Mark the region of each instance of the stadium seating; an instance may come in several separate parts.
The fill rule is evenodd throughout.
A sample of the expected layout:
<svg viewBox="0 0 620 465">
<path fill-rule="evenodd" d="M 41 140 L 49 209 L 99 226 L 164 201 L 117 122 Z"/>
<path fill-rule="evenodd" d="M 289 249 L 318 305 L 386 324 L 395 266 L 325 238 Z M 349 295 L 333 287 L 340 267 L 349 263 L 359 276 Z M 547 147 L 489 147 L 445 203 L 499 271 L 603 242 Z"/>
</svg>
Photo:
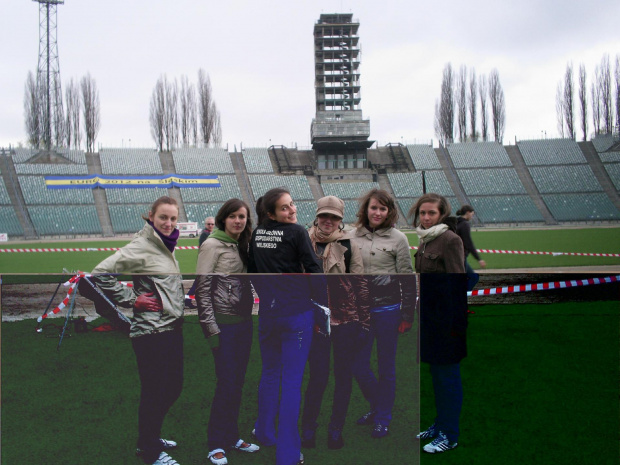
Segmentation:
<svg viewBox="0 0 620 465">
<path fill-rule="evenodd" d="M 456 171 L 459 177 L 464 190 L 468 196 L 475 195 L 521 194 L 526 194 L 526 191 L 517 174 L 514 168 L 502 168 L 498 169 L 463 169 Z"/>
<path fill-rule="evenodd" d="M 432 146 L 426 145 L 406 145 L 407 149 L 411 157 L 413 163 L 416 170 L 441 170 L 442 167 Z"/>
<path fill-rule="evenodd" d="M 218 177 L 221 187 L 205 188 L 184 188 L 180 189 L 183 202 L 195 203 L 208 202 L 224 202 L 232 198 L 243 198 L 237 182 L 236 176 L 232 175 L 220 175 Z"/>
<path fill-rule="evenodd" d="M 102 174 L 115 175 L 159 175 L 163 173 L 158 152 L 152 149 L 101 149 L 100 156 L 102 170 Z"/>
<path fill-rule="evenodd" d="M 620 219 L 620 213 L 609 199 L 604 193 L 596 193 L 574 194 L 564 193 L 566 194 L 557 194 L 541 195 L 544 201 L 556 220 L 561 221 L 589 221 L 616 220 Z"/>
<path fill-rule="evenodd" d="M 0 176 L 0 205 L 11 205 L 11 202 L 10 197 L 5 185 L 4 181 Z"/>
<path fill-rule="evenodd" d="M 184 148 L 175 150 L 172 153 L 173 159 L 177 174 L 211 174 L 234 173 L 234 168 L 231 161 L 230 156 L 226 150 L 221 148 Z"/>
<path fill-rule="evenodd" d="M 168 194 L 168 188 L 105 188 L 108 204 L 151 204 L 160 197 Z"/>
<path fill-rule="evenodd" d="M 48 175 L 64 176 L 79 175 L 88 175 L 88 169 L 86 164 L 40 164 L 22 163 L 20 164 L 15 164 L 15 169 L 17 174 Z"/>
<path fill-rule="evenodd" d="M 307 178 L 300 175 L 289 175 L 287 176 L 250 174 L 249 177 L 252 190 L 255 198 L 257 199 L 270 189 L 274 188 L 283 187 L 289 190 L 294 201 L 303 200 L 314 200 Z"/>
<path fill-rule="evenodd" d="M 617 191 L 620 191 L 620 163 L 609 163 L 604 165 L 605 169 L 610 177 Z"/>
<path fill-rule="evenodd" d="M 248 173 L 273 173 L 273 168 L 267 148 L 246 148 L 242 150 L 244 162 Z"/>
<path fill-rule="evenodd" d="M 619 163 L 620 161 L 620 152 L 608 152 L 604 153 L 599 153 L 599 157 L 600 157 L 602 163 Z"/>
<path fill-rule="evenodd" d="M 497 167 L 504 167 L 513 166 L 505 149 L 501 144 L 494 142 L 464 142 L 448 145 L 447 149 L 455 168 L 474 168 Z"/>
<path fill-rule="evenodd" d="M 94 204 L 93 194 L 91 189 L 48 189 L 45 184 L 45 178 L 42 176 L 18 176 L 19 182 L 26 205 L 79 205 Z"/>
<path fill-rule="evenodd" d="M 422 173 L 417 172 L 415 173 L 388 173 L 388 179 L 389 179 L 396 197 L 418 197 L 422 195 L 423 189 Z M 437 193 L 446 197 L 453 197 L 455 195 L 443 171 L 426 171 L 425 173 L 427 192 L 432 192 Z"/>
<path fill-rule="evenodd" d="M 38 149 L 22 148 L 15 148 L 11 150 L 14 152 L 12 156 L 13 162 L 16 164 L 25 162 L 34 156 L 38 151 Z"/>
<path fill-rule="evenodd" d="M 397 202 L 406 218 L 402 220 L 406 220 L 407 224 L 411 226 L 411 221 L 408 215 L 410 210 L 417 200 L 417 198 L 398 198 Z M 460 204 L 456 197 L 445 197 L 450 204 L 451 209 L 451 213 L 454 217 L 455 212 L 460 208 Z"/>
<path fill-rule="evenodd" d="M 375 182 L 325 182 L 321 184 L 325 196 L 335 196 L 341 199 L 358 199 L 369 191 L 374 188 L 380 188 L 379 184 Z"/>
<path fill-rule="evenodd" d="M 203 227 L 205 218 L 211 216 L 215 217 L 219 209 L 222 205 L 222 203 L 184 203 L 184 205 L 187 217 L 187 221 L 191 222 L 195 222 L 199 223 L 199 227 Z"/>
<path fill-rule="evenodd" d="M 597 152 L 604 152 L 610 148 L 617 140 L 610 134 L 600 134 L 595 136 L 592 140 L 592 142 Z"/>
<path fill-rule="evenodd" d="M 529 170 L 533 180 L 541 194 L 550 193 L 575 192 L 600 192 L 603 190 L 591 169 L 588 165 L 568 165 L 564 166 L 542 167 L 530 167 Z"/>
<path fill-rule="evenodd" d="M 517 145 L 527 166 L 545 165 L 585 164 L 587 162 L 577 143 L 571 139 L 547 139 L 543 140 L 537 140 L 519 141 Z"/>
<path fill-rule="evenodd" d="M 484 223 L 510 223 L 533 222 L 543 222 L 544 220 L 540 212 L 528 195 L 511 195 L 509 196 L 489 196 L 469 197 L 472 206 L 476 212 L 476 216 Z"/>
<path fill-rule="evenodd" d="M 116 233 L 134 233 L 140 230 L 144 226 L 145 220 L 141 217 L 148 214 L 152 201 L 152 200 L 147 203 L 127 205 L 109 205 L 109 212 L 113 230 Z"/>
<path fill-rule="evenodd" d="M 9 235 L 9 239 L 12 236 L 22 236 L 24 233 L 18 218 L 13 207 L 11 206 L 0 206 L 0 233 L 5 233 Z"/>
<path fill-rule="evenodd" d="M 29 215 L 35 228 L 39 235 L 66 235 L 89 234 L 102 234 L 102 229 L 94 205 L 66 206 L 47 206 L 31 206 L 27 207 Z"/>
</svg>

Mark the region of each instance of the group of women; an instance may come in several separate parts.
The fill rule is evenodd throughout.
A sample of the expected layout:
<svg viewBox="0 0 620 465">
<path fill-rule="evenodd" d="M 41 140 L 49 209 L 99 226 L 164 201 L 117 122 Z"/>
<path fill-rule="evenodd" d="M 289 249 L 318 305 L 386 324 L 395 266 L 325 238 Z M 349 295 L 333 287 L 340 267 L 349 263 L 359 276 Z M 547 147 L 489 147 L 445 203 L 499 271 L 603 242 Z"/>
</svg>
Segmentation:
<svg viewBox="0 0 620 465">
<path fill-rule="evenodd" d="M 216 465 L 227 465 L 229 450 L 256 453 L 261 447 L 241 438 L 238 422 L 243 386 L 253 338 L 253 287 L 260 299 L 258 329 L 262 368 L 258 392 L 258 411 L 251 439 L 265 447 L 276 446 L 276 465 L 295 465 L 305 462 L 301 449 L 315 447 L 319 413 L 330 372 L 330 358 L 333 350 L 335 384 L 327 440 L 328 449 L 344 447 L 343 432 L 354 378 L 368 403 L 368 409 L 357 421 L 357 425 L 372 425 L 371 436 L 378 439 L 388 435 L 396 393 L 396 359 L 398 335 L 411 330 L 417 299 L 421 302 L 421 361 L 430 363 L 437 414 L 434 424 L 416 437 L 433 440 L 423 450 L 434 453 L 456 448 L 462 395 L 459 362 L 465 355 L 465 330 L 467 326 L 465 260 L 463 244 L 451 222 L 449 203 L 437 194 L 424 194 L 409 212 L 421 242 L 415 257 L 415 271 L 423 274 L 417 287 L 407 237 L 394 227 L 399 217 L 393 197 L 382 189 L 373 189 L 361 198 L 354 230 L 344 231 L 344 202 L 333 195 L 319 199 L 314 224 L 308 231 L 297 223 L 297 208 L 288 190 L 279 188 L 268 191 L 256 202 L 257 227 L 253 230 L 249 205 L 236 198 L 224 203 L 215 218 L 216 228 L 200 247 L 197 265 L 196 296 L 200 324 L 214 357 L 216 384 L 207 433 L 209 460 Z M 179 396 L 183 381 L 183 347 L 182 326 L 184 295 L 179 268 L 174 253 L 177 237 L 178 204 L 170 197 L 161 197 L 151 207 L 144 227 L 127 245 L 93 269 L 99 287 L 119 306 L 134 307 L 130 335 L 139 370 L 141 387 L 137 452 L 146 464 L 177 465 L 167 452 L 178 444 L 160 437 L 164 417 Z M 309 363 L 310 377 L 304 400 L 301 436 L 298 427 L 305 365 Z M 125 287 L 110 273 L 134 274 L 134 289 Z M 371 368 L 371 354 L 375 339 L 377 344 L 378 373 Z M 446 292 L 446 282 L 454 291 Z"/>
</svg>

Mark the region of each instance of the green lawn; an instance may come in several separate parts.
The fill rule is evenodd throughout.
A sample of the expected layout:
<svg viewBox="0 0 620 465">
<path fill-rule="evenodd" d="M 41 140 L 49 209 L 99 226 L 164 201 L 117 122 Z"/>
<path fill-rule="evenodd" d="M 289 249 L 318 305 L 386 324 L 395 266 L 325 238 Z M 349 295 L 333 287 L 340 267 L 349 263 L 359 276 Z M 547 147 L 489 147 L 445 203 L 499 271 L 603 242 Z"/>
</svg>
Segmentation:
<svg viewBox="0 0 620 465">
<path fill-rule="evenodd" d="M 461 363 L 465 395 L 462 416 L 460 445 L 456 450 L 436 456 L 424 454 L 419 458 L 422 464 L 494 465 L 499 464 L 619 464 L 619 307 L 616 301 L 574 304 L 479 306 L 469 322 L 469 356 Z M 34 320 L 2 324 L 2 464 L 140 464 L 132 454 L 137 427 L 138 381 L 133 353 L 128 339 L 116 333 L 72 334 L 57 351 L 58 329 L 50 326 L 37 335 Z M 420 391 L 422 427 L 433 421 L 434 405 L 427 365 L 420 365 L 420 387 L 416 381 L 416 341 L 414 332 L 402 336 L 399 343 L 397 399 L 389 437 L 371 441 L 369 427 L 358 427 L 353 420 L 368 408 L 356 386 L 344 435 L 347 447 L 339 451 L 327 451 L 325 439 L 333 386 L 329 385 L 320 420 L 318 448 L 305 451 L 308 464 L 415 464 L 419 443 L 413 439 L 417 421 L 413 398 Z M 165 437 L 179 441 L 181 447 L 172 455 L 182 464 L 207 464 L 206 428 L 214 384 L 212 358 L 195 317 L 188 317 L 184 330 L 186 359 L 184 392 L 164 424 Z M 240 423 L 242 432 L 250 432 L 256 413 L 257 384 L 260 374 L 260 357 L 256 338 L 245 387 Z M 266 449 L 255 455 L 229 454 L 230 464 L 274 464 L 273 449 Z"/>
<path fill-rule="evenodd" d="M 474 242 L 479 249 L 491 249 L 525 251 L 608 253 L 620 253 L 620 228 L 591 228 L 587 229 L 559 229 L 504 231 L 474 231 L 472 235 Z M 106 251 L 87 251 L 85 252 L 58 252 L 0 253 L 0 273 L 62 273 L 64 269 L 71 271 L 90 271 L 102 260 L 114 252 Z M 620 258 L 536 255 L 482 254 L 489 269 L 601 265 L 620 265 Z M 121 241 L 63 242 L 20 244 L 21 248 L 87 248 L 122 247 L 128 240 Z M 194 274 L 198 249 L 178 250 L 176 255 L 184 274 Z M 178 242 L 180 246 L 197 246 L 197 239 L 183 239 Z M 419 241 L 414 233 L 408 233 L 409 243 L 416 247 Z M 0 246 L 0 248 L 16 248 L 9 243 Z M 475 269 L 478 263 L 470 257 L 470 262 Z"/>
</svg>

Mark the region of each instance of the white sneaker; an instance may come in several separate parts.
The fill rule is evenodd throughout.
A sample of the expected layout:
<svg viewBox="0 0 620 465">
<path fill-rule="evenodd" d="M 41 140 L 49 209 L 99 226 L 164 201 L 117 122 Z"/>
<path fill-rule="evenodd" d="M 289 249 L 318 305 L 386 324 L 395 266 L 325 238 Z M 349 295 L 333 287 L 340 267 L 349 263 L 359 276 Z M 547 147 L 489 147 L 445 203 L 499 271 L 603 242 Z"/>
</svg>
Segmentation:
<svg viewBox="0 0 620 465">
<path fill-rule="evenodd" d="M 260 450 L 260 448 L 258 445 L 250 443 L 246 443 L 243 439 L 239 439 L 234 448 L 237 450 L 251 453 L 256 452 Z"/>
<path fill-rule="evenodd" d="M 456 448 L 458 444 L 457 442 L 451 443 L 443 432 L 439 431 L 437 437 L 430 443 L 424 446 L 423 450 L 428 453 L 439 453 L 447 451 Z"/>
<path fill-rule="evenodd" d="M 159 440 L 164 450 L 168 450 L 177 447 L 177 443 L 174 441 L 160 438 Z M 143 454 L 143 450 L 139 448 L 136 448 L 136 454 L 137 456 L 141 456 Z"/>
<path fill-rule="evenodd" d="M 154 465 L 180 465 L 178 462 L 171 457 L 165 452 L 161 452 L 158 458 L 153 464 Z"/>
<path fill-rule="evenodd" d="M 211 462 L 215 465 L 227 465 L 227 459 L 225 455 L 225 451 L 223 449 L 219 448 L 213 450 L 209 452 L 208 457 Z M 221 458 L 217 458 L 214 456 L 218 454 L 219 453 L 223 454 Z"/>
</svg>

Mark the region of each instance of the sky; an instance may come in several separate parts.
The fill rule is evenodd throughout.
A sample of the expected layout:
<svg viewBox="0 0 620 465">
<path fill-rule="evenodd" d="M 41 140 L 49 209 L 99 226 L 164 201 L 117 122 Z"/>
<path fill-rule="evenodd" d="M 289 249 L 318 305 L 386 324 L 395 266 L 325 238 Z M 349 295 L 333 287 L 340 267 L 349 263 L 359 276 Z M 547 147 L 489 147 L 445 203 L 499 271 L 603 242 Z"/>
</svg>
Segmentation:
<svg viewBox="0 0 620 465">
<path fill-rule="evenodd" d="M 155 147 L 148 124 L 149 105 L 154 86 L 162 74 L 172 81 L 185 75 L 195 84 L 201 67 L 208 73 L 221 118 L 223 146 L 229 148 L 279 146 L 310 148 L 310 125 L 315 114 L 313 28 L 321 13 L 351 13 L 360 24 L 361 64 L 361 107 L 365 119 L 370 119 L 371 140 L 382 146 L 388 143 L 437 143 L 433 125 L 435 104 L 439 96 L 443 69 L 448 62 L 457 70 L 462 64 L 482 76 L 497 68 L 506 99 L 506 127 L 504 145 L 518 140 L 558 136 L 555 106 L 556 89 L 569 63 L 586 65 L 588 86 L 603 55 L 609 53 L 612 63 L 620 50 L 620 35 L 617 20 L 620 16 L 620 0 L 577 1 L 573 0 L 436 0 L 428 3 L 409 0 L 359 1 L 331 0 L 229 0 L 225 1 L 199 0 L 67 0 L 57 7 L 59 60 L 62 83 L 91 74 L 100 93 L 101 125 L 96 145 L 104 148 Z M 39 40 L 39 4 L 31 0 L 4 0 L 0 12 L 0 148 L 25 144 L 27 138 L 24 125 L 24 89 L 28 71 L 36 72 Z"/>
</svg>

